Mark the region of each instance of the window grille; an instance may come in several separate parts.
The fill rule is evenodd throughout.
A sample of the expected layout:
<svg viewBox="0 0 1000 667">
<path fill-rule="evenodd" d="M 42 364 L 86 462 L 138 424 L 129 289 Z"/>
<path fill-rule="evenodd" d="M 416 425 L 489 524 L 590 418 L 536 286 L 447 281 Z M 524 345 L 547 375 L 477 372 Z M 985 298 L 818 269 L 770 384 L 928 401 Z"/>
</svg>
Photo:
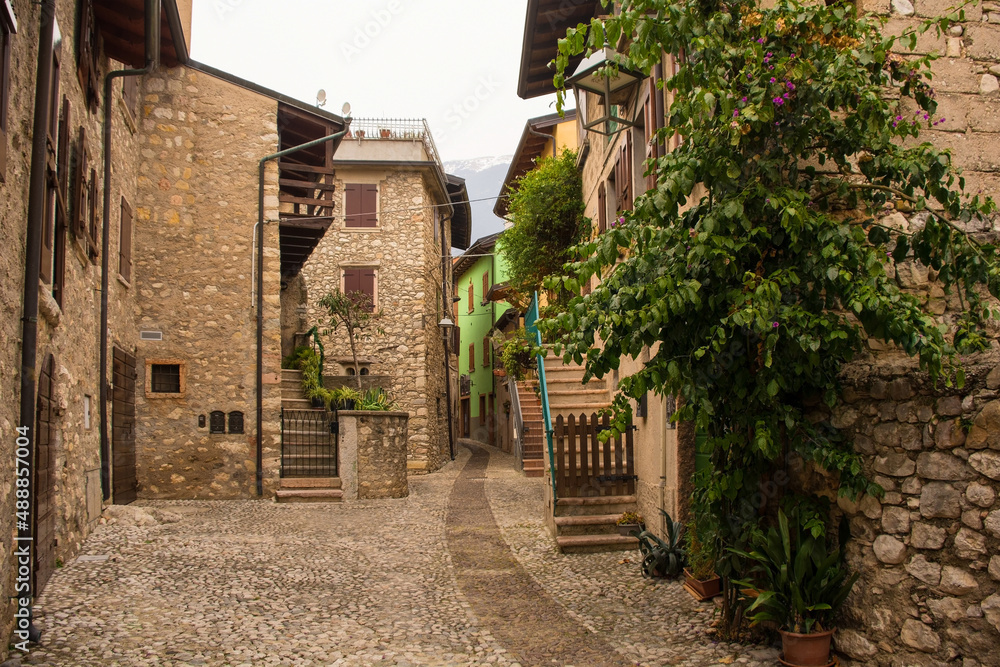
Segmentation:
<svg viewBox="0 0 1000 667">
<path fill-rule="evenodd" d="M 244 433 L 244 416 L 242 412 L 238 411 L 229 412 L 228 418 L 229 434 L 240 434 Z"/>
<path fill-rule="evenodd" d="M 151 369 L 152 374 L 151 381 L 151 391 L 155 393 L 180 393 L 180 364 L 152 364 Z"/>
<path fill-rule="evenodd" d="M 210 414 L 210 433 L 215 434 L 225 433 L 225 413 L 221 411 L 212 411 Z"/>
</svg>

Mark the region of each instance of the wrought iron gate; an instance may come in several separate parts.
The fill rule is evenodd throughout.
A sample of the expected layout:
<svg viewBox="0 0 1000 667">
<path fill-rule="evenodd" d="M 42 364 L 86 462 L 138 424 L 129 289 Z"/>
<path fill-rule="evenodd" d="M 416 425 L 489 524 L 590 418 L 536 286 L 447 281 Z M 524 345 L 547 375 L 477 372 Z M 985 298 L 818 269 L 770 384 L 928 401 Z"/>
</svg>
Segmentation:
<svg viewBox="0 0 1000 667">
<path fill-rule="evenodd" d="M 338 458 L 339 430 L 335 412 L 324 410 L 299 410 L 282 408 L 281 414 L 282 430 L 282 454 L 281 477 L 287 478 L 298 477 L 338 477 Z"/>
</svg>

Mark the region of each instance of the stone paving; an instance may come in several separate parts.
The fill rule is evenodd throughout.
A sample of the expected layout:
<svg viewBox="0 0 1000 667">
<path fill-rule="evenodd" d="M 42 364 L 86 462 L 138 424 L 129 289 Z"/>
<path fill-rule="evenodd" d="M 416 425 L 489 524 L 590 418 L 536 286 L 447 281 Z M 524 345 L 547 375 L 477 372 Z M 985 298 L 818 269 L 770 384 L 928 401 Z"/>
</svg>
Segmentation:
<svg viewBox="0 0 1000 667">
<path fill-rule="evenodd" d="M 611 665 L 775 665 L 776 650 L 714 642 L 708 633 L 714 608 L 691 600 L 678 583 L 643 580 L 639 572 L 637 552 L 559 555 L 542 522 L 544 479 L 526 479 L 513 468 L 513 459 L 495 449 L 466 444 L 459 447 L 457 460 L 435 474 L 411 479 L 408 499 L 283 506 L 267 501 L 149 501 L 123 509 L 87 539 L 81 557 L 56 571 L 36 607 L 44 640 L 27 655 L 12 654 L 11 664 L 64 666 L 240 666 L 573 665 L 580 667 Z"/>
</svg>

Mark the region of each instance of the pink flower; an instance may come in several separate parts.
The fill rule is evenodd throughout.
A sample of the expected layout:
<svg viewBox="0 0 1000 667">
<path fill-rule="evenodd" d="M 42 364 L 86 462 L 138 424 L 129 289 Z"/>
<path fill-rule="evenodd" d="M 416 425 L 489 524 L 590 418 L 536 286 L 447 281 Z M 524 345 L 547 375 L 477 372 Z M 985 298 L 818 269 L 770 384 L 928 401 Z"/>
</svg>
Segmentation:
<svg viewBox="0 0 1000 667">
<path fill-rule="evenodd" d="M 779 326 L 779 322 L 775 321 L 772 324 L 772 328 L 778 328 Z"/>
<path fill-rule="evenodd" d="M 784 100 L 780 97 L 774 97 L 772 101 L 775 106 L 780 106 L 784 104 Z"/>
</svg>

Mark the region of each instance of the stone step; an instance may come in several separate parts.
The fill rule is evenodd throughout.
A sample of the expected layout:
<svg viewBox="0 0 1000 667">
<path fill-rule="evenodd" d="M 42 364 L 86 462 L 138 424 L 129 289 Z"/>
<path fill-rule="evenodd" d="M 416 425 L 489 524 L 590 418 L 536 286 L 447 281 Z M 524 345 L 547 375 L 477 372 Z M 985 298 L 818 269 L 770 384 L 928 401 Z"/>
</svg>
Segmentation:
<svg viewBox="0 0 1000 667">
<path fill-rule="evenodd" d="M 280 503 L 306 503 L 329 502 L 341 502 L 343 494 L 342 489 L 310 488 L 294 488 L 292 489 L 278 489 L 275 493 L 276 501 Z"/>
<path fill-rule="evenodd" d="M 587 553 L 634 550 L 638 548 L 638 539 L 632 536 L 622 536 L 618 534 L 609 534 L 605 535 L 580 535 L 560 536 L 555 539 L 561 553 Z"/>
<path fill-rule="evenodd" d="M 314 409 L 311 400 L 299 397 L 287 397 L 283 395 L 281 403 L 283 408 L 293 410 L 305 410 Z"/>
<path fill-rule="evenodd" d="M 554 513 L 556 517 L 587 515 L 619 515 L 626 511 L 637 511 L 636 495 L 625 495 L 623 496 L 606 496 L 575 498 L 558 498 Z"/>
<path fill-rule="evenodd" d="M 285 489 L 338 489 L 342 488 L 342 480 L 338 477 L 285 477 L 280 479 L 280 488 Z"/>
<path fill-rule="evenodd" d="M 601 514 L 597 515 L 575 515 L 555 517 L 554 519 L 558 536 L 612 534 L 620 534 L 617 529 L 617 521 L 621 514 Z"/>
</svg>

